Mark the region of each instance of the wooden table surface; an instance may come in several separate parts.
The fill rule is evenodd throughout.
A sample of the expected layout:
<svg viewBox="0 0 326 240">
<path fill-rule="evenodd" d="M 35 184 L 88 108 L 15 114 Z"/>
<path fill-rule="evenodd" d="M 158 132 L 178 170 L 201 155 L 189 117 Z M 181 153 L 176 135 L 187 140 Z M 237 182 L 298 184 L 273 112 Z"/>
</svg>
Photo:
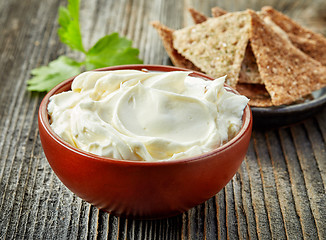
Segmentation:
<svg viewBox="0 0 326 240">
<path fill-rule="evenodd" d="M 326 112 L 325 108 L 310 118 L 297 124 L 280 128 L 254 129 L 247 155 L 238 172 L 225 188 L 208 201 L 176 217 L 152 221 L 135 220 L 116 217 L 99 210 L 72 194 L 56 177 L 45 158 L 40 142 L 37 123 L 37 110 L 44 93 L 31 93 L 26 90 L 26 82 L 30 77 L 30 70 L 57 58 L 59 55 L 66 54 L 77 59 L 82 57 L 61 44 L 57 35 L 57 10 L 60 5 L 67 5 L 65 0 L 0 0 L 0 186 L 0 239 L 256 239 L 326 239 Z M 326 8 L 323 0 L 315 1 L 276 0 L 272 1 L 248 1 L 142 0 L 97 0 L 91 1 L 81 0 L 81 20 L 84 43 L 88 48 L 100 37 L 116 31 L 134 41 L 134 47 L 140 48 L 140 56 L 146 64 L 171 64 L 156 32 L 148 23 L 153 20 L 158 20 L 172 28 L 179 28 L 193 23 L 186 9 L 191 6 L 208 15 L 211 7 L 219 6 L 229 11 L 242 10 L 248 8 L 258 9 L 267 4 L 276 7 L 305 25 L 322 33 L 326 34 Z"/>
</svg>

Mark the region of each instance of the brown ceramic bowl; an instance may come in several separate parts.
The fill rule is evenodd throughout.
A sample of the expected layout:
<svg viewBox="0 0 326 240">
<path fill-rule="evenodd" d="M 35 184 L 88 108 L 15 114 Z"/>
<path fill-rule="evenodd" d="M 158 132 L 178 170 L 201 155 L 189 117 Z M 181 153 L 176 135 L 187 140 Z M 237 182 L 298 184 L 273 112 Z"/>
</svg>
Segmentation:
<svg viewBox="0 0 326 240">
<path fill-rule="evenodd" d="M 116 215 L 150 219 L 167 217 L 179 214 L 209 199 L 222 189 L 234 175 L 245 157 L 250 139 L 252 126 L 252 114 L 248 105 L 244 111 L 242 128 L 236 136 L 224 145 L 202 155 L 184 159 L 154 162 L 144 162 L 112 159 L 95 155 L 76 148 L 67 143 L 54 133 L 50 126 L 47 107 L 51 95 L 70 90 L 73 77 L 63 82 L 51 90 L 44 98 L 39 109 L 39 129 L 42 145 L 46 156 L 52 168 L 61 181 L 75 194 L 98 208 Z M 125 65 L 100 69 L 99 71 L 107 70 L 130 69 L 156 71 L 190 71 L 169 66 L 145 65 Z M 201 73 L 194 72 L 190 75 L 205 79 L 212 80 L 211 78 Z"/>
</svg>

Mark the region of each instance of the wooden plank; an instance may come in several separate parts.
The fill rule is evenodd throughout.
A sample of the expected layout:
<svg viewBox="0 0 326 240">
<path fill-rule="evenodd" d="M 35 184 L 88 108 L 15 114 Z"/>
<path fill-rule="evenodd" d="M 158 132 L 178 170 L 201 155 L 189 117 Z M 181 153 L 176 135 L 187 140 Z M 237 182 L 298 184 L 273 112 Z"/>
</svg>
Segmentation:
<svg viewBox="0 0 326 240">
<path fill-rule="evenodd" d="M 279 203 L 275 182 L 272 163 L 271 164 L 270 154 L 268 150 L 265 137 L 263 132 L 259 131 L 255 131 L 254 136 L 254 140 L 255 150 L 262 181 L 264 194 L 264 200 L 269 220 L 268 219 L 273 240 L 274 239 L 286 239 L 284 228 L 283 219 Z"/>
<path fill-rule="evenodd" d="M 305 183 L 302 171 L 300 167 L 299 161 L 297 155 L 290 132 L 289 128 L 279 129 L 280 138 L 283 151 L 289 174 L 293 194 L 294 202 L 298 216 L 299 217 L 304 239 L 316 239 L 318 238 L 316 226 L 314 220 L 311 209 L 309 203 L 309 198 L 307 194 Z"/>
<path fill-rule="evenodd" d="M 98 227 L 97 231 L 96 238 L 101 239 L 108 239 L 109 225 L 109 217 L 110 217 L 108 213 L 102 211 L 98 211 L 98 216 L 97 221 L 98 221 L 97 225 Z"/>
<path fill-rule="evenodd" d="M 99 212 L 100 210 L 93 206 L 89 205 L 90 211 L 89 209 L 88 222 L 88 227 L 87 238 L 90 239 L 96 239 L 96 237 L 98 233 L 98 224 Z M 111 236 L 115 236 L 117 235 L 118 227 L 116 218 L 111 218 L 110 219 L 111 223 L 111 225 L 113 221 L 113 227 L 109 227 L 111 235 Z M 84 227 L 86 227 L 85 225 Z M 112 221 L 111 220 L 112 219 Z"/>
<path fill-rule="evenodd" d="M 216 206 L 215 197 L 212 197 L 212 198 L 205 202 L 205 215 L 204 238 L 207 239 L 217 239 L 217 222 L 216 215 L 213 213 L 216 213 Z"/>
<path fill-rule="evenodd" d="M 5 189 L 1 190 L 3 199 L 1 206 L 1 211 L 6 218 L 6 220 L 1 221 L 3 226 L 7 223 L 7 227 L 0 227 L 10 236 L 16 231 L 23 235 L 24 227 L 20 230 L 15 230 L 20 225 L 15 225 L 20 217 L 18 213 L 23 213 L 21 208 L 23 200 L 28 200 L 24 198 L 26 193 L 22 191 L 27 189 L 27 185 L 23 184 L 29 176 L 26 171 L 29 173 L 34 159 L 32 159 L 28 156 L 30 152 L 26 152 L 27 145 L 29 140 L 30 125 L 37 129 L 37 123 L 34 119 L 37 117 L 36 111 L 39 104 L 39 99 L 31 94 L 25 92 L 25 85 L 24 81 L 28 75 L 29 62 L 27 61 L 20 66 L 16 67 L 22 71 L 13 71 L 11 72 L 18 75 L 13 79 L 20 79 L 12 89 L 14 91 L 4 91 L 15 97 L 9 106 L 13 110 L 9 110 L 9 114 L 7 120 L 11 121 L 4 136 L 5 141 L 10 141 L 11 143 L 6 145 L 8 150 L 2 148 L 2 152 L 8 158 L 7 165 L 3 168 L 4 174 L 2 178 L 1 183 L 6 185 Z M 23 28 L 16 37 L 20 40 L 15 47 L 17 47 L 17 51 L 24 46 L 23 42 L 29 38 L 28 33 L 34 25 L 30 25 L 30 21 L 25 21 L 19 24 L 19 28 Z M 13 13 L 20 14 L 30 19 L 35 16 L 38 9 L 27 4 L 22 6 L 21 10 L 26 11 L 27 15 L 18 12 L 12 11 Z M 28 55 L 33 49 L 35 45 L 27 45 L 25 52 L 20 52 Z M 17 60 L 15 64 L 20 64 L 20 60 L 25 58 L 22 56 L 16 56 Z M 6 93 L 0 96 L 6 98 Z M 6 81 L 14 85 L 15 82 Z M 26 226 L 25 221 L 21 225 Z M 8 214 L 12 214 L 10 218 Z M 11 164 L 9 159 L 12 159 Z M 22 185 L 26 187 L 21 188 Z"/>
<path fill-rule="evenodd" d="M 68 237 L 69 229 L 71 228 L 70 224 L 71 220 L 73 205 L 75 203 L 73 194 L 62 184 L 58 183 L 60 186 L 59 190 L 59 194 L 58 205 L 56 211 L 58 212 L 56 221 L 55 222 L 55 228 L 56 236 L 63 236 L 61 237 L 66 238 Z"/>
<path fill-rule="evenodd" d="M 188 227 L 189 225 L 189 230 L 190 239 L 194 237 L 197 239 L 203 239 L 204 235 L 204 221 L 205 205 L 203 204 L 201 204 L 189 210 L 189 222 Z"/>
<path fill-rule="evenodd" d="M 216 211 L 218 227 L 218 239 L 227 239 L 226 219 L 226 215 L 225 196 L 225 189 L 223 189 L 217 194 L 216 199 Z"/>
<path fill-rule="evenodd" d="M 244 161 L 241 165 L 239 170 L 238 171 L 241 181 L 242 190 L 241 194 L 243 209 L 246 219 L 247 225 L 248 239 L 258 239 L 257 233 L 256 228 L 257 230 L 255 219 L 255 215 L 254 210 L 252 204 L 252 199 L 251 195 L 249 177 L 246 165 L 248 161 L 244 159 Z M 245 235 L 241 234 L 240 233 L 240 237 Z"/>
<path fill-rule="evenodd" d="M 240 173 L 238 171 L 233 178 L 233 182 L 234 196 L 235 206 L 235 212 L 237 220 L 238 231 L 239 239 L 249 239 L 248 231 L 248 227 L 243 204 L 242 193 L 243 187 L 241 181 Z"/>
<path fill-rule="evenodd" d="M 39 185 L 40 192 L 38 197 L 37 208 L 35 209 L 36 215 L 34 219 L 30 220 L 34 222 L 33 225 L 33 233 L 32 238 L 39 239 L 43 238 L 44 234 L 44 231 L 48 230 L 48 226 L 45 220 L 47 216 L 48 212 L 48 207 L 47 207 L 53 185 L 52 183 L 53 181 L 53 177 L 54 173 L 49 169 L 44 169 L 43 167 L 44 170 L 42 176 L 42 181 L 37 181 L 36 185 Z M 43 191 L 42 187 L 46 185 L 46 190 Z"/>
<path fill-rule="evenodd" d="M 70 206 L 71 207 L 70 216 L 70 221 L 67 227 L 68 227 L 67 232 L 66 238 L 69 239 L 77 239 L 77 238 L 79 235 L 79 225 L 82 226 L 84 226 L 84 224 L 80 223 L 82 224 L 79 223 L 83 217 L 81 210 L 82 206 L 82 200 L 74 195 L 72 195 L 72 202 Z M 80 237 L 81 239 L 83 238 L 81 237 Z"/>
<path fill-rule="evenodd" d="M 3 173 L 9 175 L 7 184 L 6 188 L 3 192 L 2 199 L 4 200 L 0 209 L 1 212 L 7 212 L 10 217 L 8 217 L 8 227 L 7 231 L 9 235 L 13 234 L 16 230 L 16 225 L 18 221 L 19 215 L 21 209 L 22 201 L 24 198 L 26 187 L 26 181 L 29 175 L 28 174 L 30 171 L 32 160 L 29 155 L 30 155 L 30 151 L 33 145 L 29 145 L 29 135 L 32 127 L 25 124 L 21 127 L 26 129 L 26 132 L 20 131 L 19 141 L 21 141 L 20 148 L 14 148 L 15 151 L 11 155 L 9 151 L 8 157 L 9 156 L 12 157 L 13 161 L 10 171 L 10 173 Z M 33 119 L 37 103 L 35 100 L 34 103 L 29 104 L 28 108 L 28 112 L 33 114 L 26 116 L 25 117 L 24 123 L 29 122 L 29 119 Z M 12 202 L 9 202 L 11 198 Z M 7 220 L 1 220 L 4 222 Z"/>
<path fill-rule="evenodd" d="M 256 224 L 257 230 L 256 228 L 257 234 L 259 239 L 270 239 L 271 235 L 266 207 L 264 201 L 264 196 L 262 182 L 259 170 L 259 167 L 257 163 L 257 157 L 254 150 L 253 141 L 251 141 L 249 147 L 246 158 L 245 159 L 247 164 L 246 165 L 249 176 L 251 196 L 252 196 L 252 203 L 255 214 Z"/>
<path fill-rule="evenodd" d="M 267 131 L 266 135 L 268 147 L 273 167 L 273 171 L 275 178 L 275 183 L 277 187 L 277 194 L 283 218 L 283 223 L 285 227 L 286 235 L 287 239 L 303 239 L 302 231 L 299 219 L 295 208 L 291 184 L 287 167 L 282 150 L 280 140 L 278 134 L 274 131 Z"/>
<path fill-rule="evenodd" d="M 33 148 L 35 150 L 31 154 L 31 160 L 29 160 L 33 163 L 29 177 L 26 183 L 26 190 L 25 194 L 24 203 L 21 210 L 20 223 L 18 226 L 19 228 L 18 233 L 19 231 L 24 238 L 32 238 L 32 237 L 36 223 L 36 219 L 41 195 L 41 190 L 40 186 L 43 181 L 45 173 L 44 169 L 44 163 L 43 159 L 44 155 L 42 154 L 43 150 L 39 144 L 35 144 Z M 35 133 L 35 137 L 34 141 L 39 142 L 38 130 Z"/>
<path fill-rule="evenodd" d="M 56 230 L 56 224 L 58 216 L 58 207 L 59 203 L 58 199 L 60 198 L 60 186 L 58 178 L 53 173 L 50 184 L 51 185 L 50 189 L 48 196 L 48 198 L 45 203 L 47 208 L 47 209 L 46 213 L 42 216 L 41 214 L 42 219 L 39 220 L 43 222 L 43 235 L 42 237 L 46 239 L 53 239 L 58 233 Z"/>
<path fill-rule="evenodd" d="M 323 185 L 322 180 L 312 148 L 311 143 L 309 140 L 305 130 L 302 125 L 295 125 L 291 130 L 292 135 L 296 149 L 303 174 L 310 202 L 311 209 L 314 216 L 315 223 L 317 228 L 318 236 L 322 238 L 326 237 L 326 227 L 325 223 L 326 209 L 326 198 L 325 189 Z"/>
<path fill-rule="evenodd" d="M 326 107 L 324 107 L 323 111 L 321 111 L 317 114 L 315 116 L 317 123 L 318 121 L 318 126 L 324 142 L 326 142 L 326 126 L 325 121 L 326 123 Z"/>
<path fill-rule="evenodd" d="M 324 187 L 324 191 L 326 191 L 326 145 L 322 135 L 320 132 L 319 126 L 317 122 L 315 122 L 313 118 L 311 118 L 304 122 L 305 127 L 310 143 L 311 141 L 311 145 L 315 159 L 317 164 L 318 170 L 321 176 L 323 185 Z M 324 126 L 326 125 L 324 121 Z"/>
<path fill-rule="evenodd" d="M 230 239 L 235 239 L 233 240 L 239 239 L 238 228 L 238 220 L 236 216 L 235 204 L 234 199 L 233 180 L 232 180 L 226 185 L 225 189 L 225 193 L 226 211 L 226 220 L 227 234 L 227 238 Z"/>
<path fill-rule="evenodd" d="M 80 239 L 84 239 L 88 238 L 89 234 L 88 235 L 89 229 L 88 227 L 90 223 L 89 214 L 90 216 L 91 207 L 89 204 L 83 201 L 81 205 L 80 212 L 80 219 L 78 225 L 78 234 L 74 236 L 74 238 L 78 237 Z"/>
<path fill-rule="evenodd" d="M 32 142 L 26 150 L 30 155 L 26 156 L 25 160 L 28 164 L 25 182 L 24 184 L 22 183 L 18 185 L 25 186 L 21 190 L 22 194 L 21 199 L 18 199 L 17 202 L 20 202 L 19 210 L 14 214 L 13 213 L 11 221 L 16 223 L 8 225 L 15 225 L 15 233 L 12 234 L 20 237 L 18 238 L 23 238 L 26 228 L 28 216 L 28 211 L 30 211 L 31 205 L 32 188 L 31 186 L 33 182 L 35 175 L 35 166 L 35 162 L 38 163 L 40 157 L 36 158 L 31 154 L 36 151 L 36 141 L 38 138 L 38 132 L 35 126 L 34 139 L 31 137 L 29 137 L 29 141 Z"/>
</svg>

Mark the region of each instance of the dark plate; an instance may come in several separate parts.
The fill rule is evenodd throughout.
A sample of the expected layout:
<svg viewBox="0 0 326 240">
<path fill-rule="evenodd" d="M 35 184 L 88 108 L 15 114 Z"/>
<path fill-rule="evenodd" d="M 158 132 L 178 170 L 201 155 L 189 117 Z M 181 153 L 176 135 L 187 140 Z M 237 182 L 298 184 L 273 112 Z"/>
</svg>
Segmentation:
<svg viewBox="0 0 326 240">
<path fill-rule="evenodd" d="M 326 103 L 326 88 L 324 88 L 319 90 L 312 93 L 314 99 L 305 101 L 306 102 L 291 105 L 276 107 L 258 108 L 260 107 L 251 107 L 252 111 L 254 120 L 254 127 L 276 127 L 290 124 L 298 122 L 303 120 L 311 116 L 322 109 Z"/>
</svg>

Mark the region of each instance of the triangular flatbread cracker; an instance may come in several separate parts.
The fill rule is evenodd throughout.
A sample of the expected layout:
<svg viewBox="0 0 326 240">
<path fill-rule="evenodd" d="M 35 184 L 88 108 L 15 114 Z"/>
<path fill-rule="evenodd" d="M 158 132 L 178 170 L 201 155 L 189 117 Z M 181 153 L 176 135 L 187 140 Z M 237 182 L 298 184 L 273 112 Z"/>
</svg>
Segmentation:
<svg viewBox="0 0 326 240">
<path fill-rule="evenodd" d="M 307 55 L 294 46 L 290 41 L 283 37 L 277 32 L 271 28 L 253 11 L 249 10 L 252 25 L 250 35 L 250 40 L 252 49 L 257 61 L 258 68 L 266 88 L 270 95 L 271 96 L 273 105 L 289 104 L 310 93 L 315 90 L 319 89 L 326 86 L 326 67 L 322 66 L 322 64 Z"/>
<path fill-rule="evenodd" d="M 218 7 L 215 7 L 211 9 L 212 16 L 215 17 L 219 17 L 227 13 L 228 12 L 223 9 Z"/>
<path fill-rule="evenodd" d="M 198 11 L 193 8 L 189 8 L 188 11 L 190 12 L 191 16 L 192 17 L 195 24 L 199 24 L 206 21 L 208 19 L 205 15 Z"/>
<path fill-rule="evenodd" d="M 174 30 L 171 29 L 162 24 L 157 21 L 153 21 L 152 23 L 151 21 L 152 26 L 157 30 L 162 40 L 163 44 L 164 47 L 172 62 L 175 66 L 185 68 L 196 71 L 200 71 L 201 70 L 197 67 L 191 62 L 178 53 L 176 49 L 174 49 L 173 44 L 173 34 Z"/>
<path fill-rule="evenodd" d="M 201 70 L 214 78 L 216 78 L 227 75 L 227 82 L 231 87 L 235 87 L 237 83 L 241 65 L 249 39 L 250 21 L 250 16 L 247 11 L 243 12 L 228 13 L 217 18 L 211 18 L 200 24 L 174 31 L 173 36 L 173 46 L 177 51 Z M 237 25 L 234 24 L 236 21 Z"/>
<path fill-rule="evenodd" d="M 262 84 L 263 84 L 262 80 L 258 71 L 258 67 L 256 63 L 256 61 L 251 49 L 250 44 L 248 44 L 246 50 L 244 59 L 242 63 L 241 69 L 240 71 L 239 82 L 243 83 Z M 208 18 L 203 14 L 196 10 L 192 8 L 188 9 L 193 19 L 195 24 L 199 24 L 206 21 Z M 214 7 L 211 11 L 212 11 L 212 16 L 215 17 L 219 17 L 227 13 L 226 11 L 218 7 Z"/>
<path fill-rule="evenodd" d="M 301 26 L 285 15 L 277 11 L 271 7 L 262 7 L 262 14 L 264 17 L 268 17 L 282 29 L 288 34 L 289 38 L 295 46 L 308 55 L 313 58 L 320 62 L 324 65 L 326 65 L 326 38 L 320 34 L 316 33 Z"/>
<path fill-rule="evenodd" d="M 258 84 L 252 84 L 238 83 L 236 86 L 236 90 L 242 95 L 244 95 L 250 99 L 249 103 L 251 106 L 262 107 L 269 107 L 273 105 L 271 99 L 271 98 L 264 85 Z"/>
<path fill-rule="evenodd" d="M 188 10 L 190 13 L 193 20 L 195 24 L 199 24 L 206 21 L 208 18 L 207 16 L 193 8 L 189 8 Z M 214 17 L 218 17 L 223 15 L 227 13 L 228 12 L 218 7 L 215 7 L 211 9 L 212 16 Z"/>
<path fill-rule="evenodd" d="M 256 60 L 252 52 L 250 44 L 248 44 L 246 50 L 245 56 L 241 68 L 239 78 L 239 82 L 236 86 L 237 91 L 241 94 L 247 96 L 250 100 L 249 104 L 252 106 L 263 107 L 267 107 L 272 106 L 271 99 L 264 85 L 262 85 L 262 80 L 259 73 L 257 63 L 256 65 Z M 195 24 L 199 24 L 206 21 L 209 18 L 200 12 L 192 8 L 188 8 L 189 11 L 192 17 Z M 212 17 L 219 17 L 227 13 L 226 11 L 218 7 L 214 7 L 212 10 Z M 250 83 L 252 84 L 245 84 Z"/>
<path fill-rule="evenodd" d="M 239 77 L 239 82 L 242 83 L 261 84 L 263 84 L 263 81 L 258 70 L 258 65 L 257 67 L 256 59 L 252 51 L 250 43 L 250 41 L 247 46 L 245 54 L 241 67 L 241 69 Z"/>
<path fill-rule="evenodd" d="M 266 14 L 267 10 L 259 15 L 249 9 L 245 12 L 227 14 L 224 10 L 217 8 L 217 12 L 213 15 L 220 19 L 215 21 L 195 10 L 190 10 L 194 21 L 201 24 L 175 31 L 157 22 L 152 24 L 158 31 L 163 41 L 165 47 L 174 65 L 198 71 L 202 71 L 215 78 L 224 75 L 229 75 L 228 83 L 242 94 L 250 98 L 249 105 L 254 106 L 265 107 L 276 105 L 289 104 L 301 99 L 309 93 L 322 87 L 326 86 L 326 69 L 321 64 L 305 54 L 295 47 L 294 37 L 283 29 L 282 25 Z M 246 31 L 239 33 L 244 27 Z M 302 42 L 302 37 L 297 41 Z"/>
</svg>

